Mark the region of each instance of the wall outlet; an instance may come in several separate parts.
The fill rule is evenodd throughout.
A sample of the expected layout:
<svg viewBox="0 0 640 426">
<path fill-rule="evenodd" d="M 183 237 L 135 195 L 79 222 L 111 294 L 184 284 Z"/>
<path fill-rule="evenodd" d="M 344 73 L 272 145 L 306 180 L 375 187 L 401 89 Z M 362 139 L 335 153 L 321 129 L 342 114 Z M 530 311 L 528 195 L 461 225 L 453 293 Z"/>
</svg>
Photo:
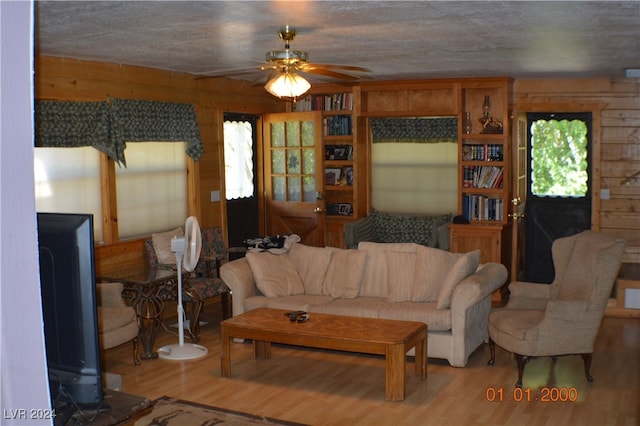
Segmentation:
<svg viewBox="0 0 640 426">
<path fill-rule="evenodd" d="M 603 188 L 605 189 L 600 189 L 600 199 L 603 200 L 609 200 L 610 198 L 610 190 L 607 188 Z"/>
<path fill-rule="evenodd" d="M 211 191 L 210 196 L 211 194 L 211 202 L 216 202 L 220 201 L 220 191 L 218 190 L 213 190 L 215 191 Z"/>
</svg>

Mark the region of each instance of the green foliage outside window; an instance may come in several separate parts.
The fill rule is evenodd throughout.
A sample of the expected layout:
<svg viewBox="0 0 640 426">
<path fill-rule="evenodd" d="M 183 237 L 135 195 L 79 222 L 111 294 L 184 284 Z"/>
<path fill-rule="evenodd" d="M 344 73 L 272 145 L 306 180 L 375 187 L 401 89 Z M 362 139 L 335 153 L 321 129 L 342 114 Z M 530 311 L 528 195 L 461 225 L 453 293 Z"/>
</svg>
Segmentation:
<svg viewBox="0 0 640 426">
<path fill-rule="evenodd" d="M 538 120 L 532 123 L 531 132 L 531 190 L 534 195 L 545 196 L 567 196 L 582 197 L 586 195 L 588 186 L 587 139 L 587 126 L 583 121 L 577 120 Z"/>
</svg>

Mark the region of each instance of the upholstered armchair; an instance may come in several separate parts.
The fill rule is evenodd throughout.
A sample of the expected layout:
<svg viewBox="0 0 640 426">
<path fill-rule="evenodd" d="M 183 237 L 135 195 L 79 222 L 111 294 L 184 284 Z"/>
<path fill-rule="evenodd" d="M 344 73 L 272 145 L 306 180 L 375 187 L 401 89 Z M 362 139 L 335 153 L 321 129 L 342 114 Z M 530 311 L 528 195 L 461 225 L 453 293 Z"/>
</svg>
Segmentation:
<svg viewBox="0 0 640 426">
<path fill-rule="evenodd" d="M 515 354 L 518 371 L 517 387 L 522 387 L 522 378 L 525 365 L 531 357 L 550 356 L 554 358 L 560 355 L 580 354 L 584 361 L 584 371 L 588 381 L 593 381 L 590 371 L 591 360 L 595 341 L 608 299 L 620 267 L 625 245 L 624 240 L 594 231 L 585 231 L 576 235 L 558 239 L 552 244 L 552 255 L 556 278 L 551 285 L 522 282 L 514 282 L 509 285 L 510 299 L 506 307 L 493 310 L 489 316 L 490 354 L 489 366 L 495 362 L 495 344 Z"/>
<path fill-rule="evenodd" d="M 108 283 L 97 283 L 96 286 L 98 325 L 100 347 L 105 350 L 118 346 L 130 341 L 133 341 L 133 358 L 135 366 L 140 364 L 138 353 L 138 324 L 135 311 L 131 306 L 127 306 L 122 297 L 123 283 L 110 282 Z"/>
<path fill-rule="evenodd" d="M 221 301 L 223 320 L 231 316 L 230 310 L 229 289 L 219 277 L 219 268 L 221 264 L 227 261 L 229 252 L 234 250 L 225 248 L 221 227 L 202 228 L 202 247 L 199 261 L 193 273 L 183 278 L 183 298 L 189 322 L 188 330 L 191 340 L 195 342 L 199 341 L 199 330 L 200 324 L 199 319 L 205 300 L 213 297 L 220 296 Z M 162 262 L 161 257 L 167 259 L 167 253 L 158 255 L 158 250 L 169 251 L 171 233 L 180 232 L 175 230 L 167 234 L 168 238 L 159 238 L 158 234 L 154 234 L 155 240 L 158 244 L 168 246 L 160 248 L 154 246 L 154 238 L 145 241 L 147 259 L 150 265 L 158 268 L 175 269 L 175 254 L 171 254 L 174 260 L 171 264 L 169 259 Z"/>
</svg>

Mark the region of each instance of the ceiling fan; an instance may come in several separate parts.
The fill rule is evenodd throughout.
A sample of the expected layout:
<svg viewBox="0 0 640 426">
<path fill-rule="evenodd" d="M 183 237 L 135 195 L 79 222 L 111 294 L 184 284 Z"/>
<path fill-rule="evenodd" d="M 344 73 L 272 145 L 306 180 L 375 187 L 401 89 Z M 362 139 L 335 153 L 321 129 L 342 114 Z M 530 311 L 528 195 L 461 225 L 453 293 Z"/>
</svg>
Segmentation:
<svg viewBox="0 0 640 426">
<path fill-rule="evenodd" d="M 362 73 L 371 72 L 367 68 L 345 65 L 310 63 L 307 51 L 291 49 L 290 44 L 296 34 L 296 30 L 287 25 L 278 32 L 280 39 L 284 41 L 284 49 L 274 50 L 266 52 L 266 62 L 258 67 L 224 71 L 219 74 L 205 74 L 196 78 L 204 78 L 219 77 L 227 75 L 259 71 L 270 71 L 269 80 L 265 85 L 265 89 L 277 97 L 294 99 L 309 90 L 310 84 L 297 73 L 315 74 L 341 80 L 357 80 L 362 77 L 354 73 Z"/>
</svg>

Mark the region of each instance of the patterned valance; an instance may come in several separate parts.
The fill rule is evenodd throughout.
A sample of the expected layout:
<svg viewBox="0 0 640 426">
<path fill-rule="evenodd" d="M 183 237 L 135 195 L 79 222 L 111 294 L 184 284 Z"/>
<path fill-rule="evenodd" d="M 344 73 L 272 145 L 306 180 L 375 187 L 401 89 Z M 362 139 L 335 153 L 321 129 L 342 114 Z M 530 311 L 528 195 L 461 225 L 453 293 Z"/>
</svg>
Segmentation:
<svg viewBox="0 0 640 426">
<path fill-rule="evenodd" d="M 98 102 L 68 102 L 39 100 L 35 104 L 35 115 L 36 128 L 35 137 L 35 147 L 74 147 L 91 146 L 103 152 L 115 160 L 120 161 L 121 149 L 114 145 L 110 137 L 109 105 L 106 101 Z"/>
<path fill-rule="evenodd" d="M 111 108 L 112 136 L 115 145 L 119 146 L 128 142 L 141 142 L 184 141 L 188 143 L 186 153 L 195 160 L 199 159 L 204 152 L 194 107 L 193 104 L 135 100 L 112 99 Z"/>
<path fill-rule="evenodd" d="M 127 142 L 173 142 L 182 141 L 187 142 L 186 154 L 197 161 L 204 152 L 195 111 L 193 104 L 132 100 L 111 99 L 111 105 L 108 101 L 96 102 L 76 102 L 40 100 L 36 102 L 36 137 L 35 146 L 40 147 L 70 147 L 91 146 L 103 152 L 120 164 L 126 164 L 124 152 Z"/>
<path fill-rule="evenodd" d="M 371 118 L 371 127 L 373 139 L 373 143 L 441 143 L 446 142 L 457 143 L 457 117 L 412 117 L 408 118 Z"/>
</svg>

